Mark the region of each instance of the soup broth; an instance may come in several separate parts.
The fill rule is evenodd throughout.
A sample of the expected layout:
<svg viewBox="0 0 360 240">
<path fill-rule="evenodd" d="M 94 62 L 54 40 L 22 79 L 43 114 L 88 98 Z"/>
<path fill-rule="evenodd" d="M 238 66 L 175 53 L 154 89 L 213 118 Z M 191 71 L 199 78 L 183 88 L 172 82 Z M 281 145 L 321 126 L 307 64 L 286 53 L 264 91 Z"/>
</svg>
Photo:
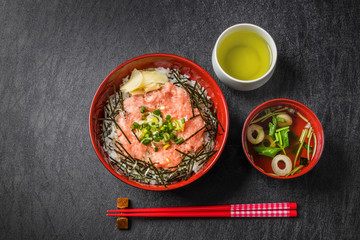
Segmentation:
<svg viewBox="0 0 360 240">
<path fill-rule="evenodd" d="M 260 126 L 259 131 L 254 131 L 250 137 L 247 131 L 247 139 L 246 143 L 248 152 L 254 163 L 256 165 L 262 170 L 267 173 L 273 174 L 277 176 L 289 176 L 300 173 L 302 169 L 308 165 L 311 161 L 313 154 L 316 150 L 316 138 L 310 122 L 299 112 L 297 112 L 293 109 L 279 106 L 267 109 L 256 116 L 252 121 L 248 129 L 254 129 L 254 125 Z M 274 126 L 274 118 L 282 120 L 281 118 L 284 114 L 288 115 L 292 121 L 290 125 L 283 125 L 287 123 L 281 123 L 281 126 L 277 125 L 275 131 L 277 134 L 281 133 L 281 140 L 276 136 L 270 137 L 270 125 Z M 290 159 L 291 163 L 290 170 L 285 173 L 287 174 L 279 174 L 278 169 L 283 170 L 286 166 L 286 156 Z M 276 157 L 283 159 L 276 163 L 273 162 Z M 276 152 L 273 156 L 269 156 L 270 151 Z M 288 145 L 284 147 L 283 141 L 288 141 Z M 261 135 L 262 130 L 264 134 L 263 140 Z M 254 144 L 254 139 L 258 139 Z"/>
</svg>

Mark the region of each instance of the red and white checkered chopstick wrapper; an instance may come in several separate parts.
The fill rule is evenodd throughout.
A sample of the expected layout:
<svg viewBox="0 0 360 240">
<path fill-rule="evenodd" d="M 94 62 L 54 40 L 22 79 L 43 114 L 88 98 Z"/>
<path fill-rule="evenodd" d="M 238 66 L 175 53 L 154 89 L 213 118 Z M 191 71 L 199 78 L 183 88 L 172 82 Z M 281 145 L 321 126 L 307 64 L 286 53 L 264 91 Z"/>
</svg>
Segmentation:
<svg viewBox="0 0 360 240">
<path fill-rule="evenodd" d="M 230 205 L 230 210 L 233 211 L 241 211 L 260 210 L 284 210 L 297 209 L 297 204 L 293 202 L 288 202 L 286 203 L 266 203 L 246 204 L 234 204 Z"/>
<path fill-rule="evenodd" d="M 298 208 L 296 203 L 260 203 L 258 204 L 232 204 L 230 208 L 231 217 L 296 217 L 297 215 L 297 211 L 295 210 L 290 210 Z"/>
<path fill-rule="evenodd" d="M 266 210 L 258 210 L 254 211 L 231 211 L 231 217 L 296 217 L 297 215 L 297 211 L 295 210 L 270 210 L 272 211 Z"/>
</svg>

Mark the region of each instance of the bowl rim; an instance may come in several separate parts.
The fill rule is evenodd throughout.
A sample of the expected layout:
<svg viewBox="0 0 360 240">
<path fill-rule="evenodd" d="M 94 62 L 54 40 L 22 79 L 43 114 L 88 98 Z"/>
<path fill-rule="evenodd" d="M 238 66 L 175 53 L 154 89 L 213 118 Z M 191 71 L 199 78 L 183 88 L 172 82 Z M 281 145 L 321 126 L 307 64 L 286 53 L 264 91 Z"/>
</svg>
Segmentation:
<svg viewBox="0 0 360 240">
<path fill-rule="evenodd" d="M 264 102 L 251 111 L 244 123 L 242 131 L 242 147 L 244 152 L 247 159 L 251 164 L 254 167 L 260 172 L 265 175 L 272 178 L 285 180 L 299 177 L 309 172 L 316 166 L 320 159 L 324 149 L 325 141 L 324 132 L 320 121 L 317 117 L 315 113 L 311 111 L 308 107 L 301 103 L 297 101 L 289 99 L 283 98 L 279 98 L 277 99 L 272 99 Z M 315 163 L 312 167 L 307 169 L 307 171 L 303 171 L 298 174 L 286 177 L 283 177 L 271 175 L 265 172 L 260 170 L 260 168 L 250 159 L 247 151 L 245 146 L 246 136 L 245 138 L 246 133 L 245 131 L 253 118 L 260 112 L 271 106 L 265 106 L 269 104 L 275 105 L 279 102 L 299 107 L 303 109 L 301 110 L 306 110 L 307 113 L 312 115 L 314 119 L 318 122 L 318 126 L 322 141 L 321 148 L 319 149 L 319 153 L 316 159 L 314 159 Z"/>
<path fill-rule="evenodd" d="M 264 29 L 261 27 L 257 25 L 249 23 L 240 23 L 231 26 L 224 30 L 218 37 L 214 46 L 215 60 L 217 65 L 221 70 L 224 75 L 230 80 L 235 83 L 252 84 L 263 80 L 268 77 L 275 68 L 277 62 L 278 54 L 277 47 L 275 42 L 271 35 Z M 221 37 L 222 38 L 229 31 L 233 29 L 234 28 L 240 27 L 242 26 L 247 26 L 252 28 L 257 29 L 260 31 L 270 39 L 270 42 L 274 44 L 274 48 L 270 50 L 273 51 L 272 55 L 272 61 L 271 65 L 268 70 L 268 71 L 258 78 L 250 80 L 243 80 L 235 78 L 230 75 L 221 67 L 219 62 L 218 60 L 217 51 L 219 47 Z M 269 45 L 271 44 L 270 43 L 264 39 L 268 44 Z M 259 37 L 263 38 L 262 36 Z"/>
<path fill-rule="evenodd" d="M 154 191 L 164 191 L 176 189 L 187 185 L 193 182 L 201 177 L 207 173 L 218 160 L 225 146 L 227 140 L 229 128 L 229 113 L 226 101 L 224 96 L 220 88 L 217 83 L 209 73 L 199 65 L 190 60 L 183 57 L 171 54 L 165 53 L 152 53 L 138 56 L 130 59 L 121 64 L 112 71 L 102 82 L 99 86 L 92 100 L 89 113 L 89 129 L 91 141 L 94 149 L 98 157 L 104 166 L 116 177 L 122 181 L 134 187 Z M 126 65 L 134 61 L 149 57 L 170 57 L 187 63 L 193 67 L 206 76 L 207 81 L 209 80 L 215 84 L 215 91 L 219 91 L 219 102 L 224 106 L 225 116 L 225 123 L 222 123 L 224 130 L 224 136 L 223 140 L 220 144 L 219 150 L 213 155 L 213 159 L 208 166 L 198 173 L 190 177 L 188 180 L 184 181 L 177 182 L 173 184 L 167 185 L 167 189 L 163 186 L 146 184 L 137 182 L 119 174 L 107 164 L 106 160 L 102 156 L 95 143 L 95 137 L 92 131 L 93 126 L 92 122 L 92 118 L 95 102 L 98 96 L 100 91 L 105 84 L 112 75 L 121 68 Z"/>
</svg>

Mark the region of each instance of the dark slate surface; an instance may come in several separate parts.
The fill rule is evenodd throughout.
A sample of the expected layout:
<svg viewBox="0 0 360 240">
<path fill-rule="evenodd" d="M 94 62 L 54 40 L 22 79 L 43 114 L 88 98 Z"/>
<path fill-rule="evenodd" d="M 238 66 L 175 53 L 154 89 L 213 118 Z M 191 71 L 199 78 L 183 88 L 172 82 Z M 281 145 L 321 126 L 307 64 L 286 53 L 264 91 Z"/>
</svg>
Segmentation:
<svg viewBox="0 0 360 240">
<path fill-rule="evenodd" d="M 1 125 L 0 160 L 0 239 L 98 239 L 102 238 L 155 239 L 252 239 L 359 239 L 359 188 L 360 184 L 359 133 L 360 36 L 359 1 L 205 1 L 72 1 L 10 1 L 0 2 L 0 119 Z M 91 145 L 88 130 L 88 114 L 93 95 L 101 82 L 112 70 L 126 60 L 147 53 L 162 52 L 180 55 L 195 61 L 215 77 L 210 61 L 211 51 L 219 34 L 230 25 L 243 22 L 258 24 L 269 31 L 277 43 L 279 54 L 278 65 L 272 80 L 260 89 L 250 92 L 235 91 L 218 82 L 226 98 L 230 112 L 230 133 L 224 153 L 212 170 L 201 179 L 187 187 L 169 192 L 153 192 L 137 189 L 123 183 L 108 172 L 98 159 Z M 298 179 L 283 181 L 267 178 L 252 168 L 245 158 L 241 148 L 240 134 L 243 122 L 251 110 L 264 101 L 280 97 L 295 99 L 310 107 L 317 115 L 324 127 L 326 144 L 321 160 L 311 172 Z M 117 231 L 113 218 L 105 217 L 105 210 L 114 207 L 117 196 L 130 197 L 133 207 L 179 206 L 258 202 L 297 201 L 299 205 L 299 217 L 295 219 L 134 219 L 130 231 Z"/>
</svg>

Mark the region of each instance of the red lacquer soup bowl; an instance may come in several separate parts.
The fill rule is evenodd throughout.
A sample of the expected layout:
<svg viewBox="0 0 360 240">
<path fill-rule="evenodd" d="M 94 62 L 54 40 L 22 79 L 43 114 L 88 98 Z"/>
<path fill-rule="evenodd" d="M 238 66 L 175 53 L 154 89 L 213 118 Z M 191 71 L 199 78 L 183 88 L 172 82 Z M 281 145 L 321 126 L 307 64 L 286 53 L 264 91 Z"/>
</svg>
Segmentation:
<svg viewBox="0 0 360 240">
<path fill-rule="evenodd" d="M 324 147 L 324 133 L 320 122 L 314 113 L 306 106 L 296 101 L 288 99 L 272 99 L 260 105 L 253 110 L 247 118 L 244 124 L 242 134 L 242 144 L 246 157 L 253 166 L 262 173 L 270 177 L 281 179 L 295 178 L 303 175 L 311 170 L 316 165 L 320 158 Z M 290 131 L 300 137 L 303 129 L 307 126 L 307 122 L 301 118 L 300 115 L 308 121 L 311 125 L 315 137 L 312 137 L 311 145 L 314 154 L 309 154 L 310 161 L 307 166 L 305 166 L 298 171 L 294 175 L 284 176 L 275 176 L 271 165 L 272 161 L 272 158 L 260 155 L 254 151 L 253 146 L 247 139 L 247 130 L 253 120 L 258 119 L 258 115 L 267 109 L 273 107 L 278 107 L 280 106 L 283 108 L 287 107 L 296 111 L 294 114 L 288 114 L 292 116 L 293 123 L 290 127 Z M 296 156 L 295 151 L 288 150 L 286 154 L 290 157 L 293 167 L 293 160 Z M 295 139 L 295 144 L 290 142 L 290 145 L 293 144 L 295 150 L 299 149 L 300 143 Z M 307 153 L 304 147 L 301 152 L 300 157 L 307 158 Z M 265 128 L 268 123 L 269 120 L 259 124 L 259 125 L 263 124 Z M 314 141 L 316 137 L 316 150 Z M 283 166 L 277 165 L 281 168 L 284 168 L 285 164 Z M 297 160 L 297 166 L 301 165 Z M 300 113 L 299 116 L 296 112 Z"/>
<path fill-rule="evenodd" d="M 168 54 L 149 54 L 134 58 L 120 65 L 102 82 L 93 99 L 90 111 L 89 122 L 90 134 L 93 146 L 99 158 L 106 168 L 115 176 L 121 180 L 133 186 L 144 189 L 158 191 L 174 189 L 184 186 L 198 179 L 206 173 L 215 163 L 219 157 L 224 147 L 228 134 L 229 123 L 228 108 L 224 97 L 219 87 L 213 78 L 200 66 L 189 60 L 179 56 Z M 217 115 L 219 120 L 223 127 L 224 131 L 219 127 L 219 133 L 215 140 L 215 148 L 217 151 L 198 172 L 192 175 L 188 180 L 184 180 L 176 183 L 167 185 L 167 189 L 164 185 L 154 185 L 142 183 L 131 179 L 126 176 L 121 172 L 116 170 L 109 161 L 109 157 L 103 148 L 101 137 L 101 121 L 94 120 L 94 118 L 102 118 L 104 113 L 103 109 L 107 99 L 107 94 L 111 95 L 114 93 L 113 84 L 118 88 L 122 83 L 122 79 L 130 74 L 135 68 L 139 70 L 143 69 L 161 67 L 179 69 L 181 73 L 190 76 L 190 79 L 198 82 L 202 87 L 206 88 L 209 96 L 217 109 Z"/>
</svg>

